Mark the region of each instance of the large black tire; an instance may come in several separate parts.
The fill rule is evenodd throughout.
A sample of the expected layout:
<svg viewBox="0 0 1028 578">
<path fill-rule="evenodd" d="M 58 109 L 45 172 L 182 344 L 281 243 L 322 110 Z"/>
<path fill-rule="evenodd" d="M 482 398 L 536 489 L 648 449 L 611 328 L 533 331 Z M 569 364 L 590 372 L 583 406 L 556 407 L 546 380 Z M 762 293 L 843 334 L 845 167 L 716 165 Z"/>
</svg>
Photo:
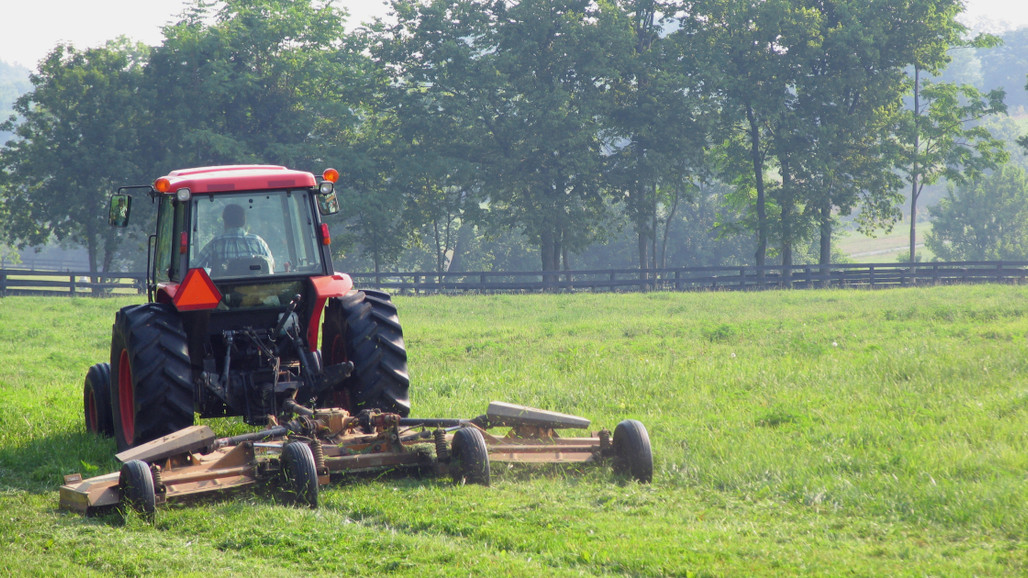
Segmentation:
<svg viewBox="0 0 1028 578">
<path fill-rule="evenodd" d="M 636 420 L 624 420 L 617 425 L 613 434 L 613 446 L 614 456 L 613 469 L 616 474 L 629 475 L 641 483 L 648 483 L 652 481 L 653 471 L 652 453 L 647 430 L 642 423 Z"/>
<path fill-rule="evenodd" d="M 123 464 L 119 477 L 119 487 L 122 503 L 125 508 L 131 508 L 148 520 L 152 520 L 156 507 L 156 496 L 153 478 L 148 464 L 139 460 L 132 460 Z"/>
<path fill-rule="evenodd" d="M 85 423 L 87 431 L 106 437 L 114 436 L 114 427 L 112 415 L 111 388 L 111 372 L 109 363 L 99 363 L 90 367 L 85 378 L 83 393 Z"/>
<path fill-rule="evenodd" d="M 365 409 L 378 409 L 407 416 L 410 410 L 407 356 L 397 310 L 386 293 L 372 291 L 351 292 L 345 297 L 330 299 L 326 309 L 322 335 L 322 353 L 325 366 L 350 361 L 354 363 L 354 371 L 331 401 L 332 405 L 342 406 L 355 414 Z"/>
<path fill-rule="evenodd" d="M 295 506 L 308 507 L 315 510 L 318 506 L 319 486 L 316 465 L 311 449 L 306 443 L 298 441 L 286 443 L 283 448 L 281 458 L 283 490 L 286 502 Z"/>
<path fill-rule="evenodd" d="M 193 388 L 191 382 L 191 370 L 186 336 L 180 319 L 172 306 L 154 303 L 123 308 L 117 314 L 112 333 L 111 362 L 111 405 L 115 438 L 119 452 L 192 425 L 194 421 Z"/>
<path fill-rule="evenodd" d="M 477 484 L 489 487 L 491 480 L 490 463 L 488 457 L 488 450 L 484 438 L 479 430 L 473 427 L 466 427 L 457 430 L 453 436 L 449 468 L 454 482 L 460 484 Z"/>
</svg>

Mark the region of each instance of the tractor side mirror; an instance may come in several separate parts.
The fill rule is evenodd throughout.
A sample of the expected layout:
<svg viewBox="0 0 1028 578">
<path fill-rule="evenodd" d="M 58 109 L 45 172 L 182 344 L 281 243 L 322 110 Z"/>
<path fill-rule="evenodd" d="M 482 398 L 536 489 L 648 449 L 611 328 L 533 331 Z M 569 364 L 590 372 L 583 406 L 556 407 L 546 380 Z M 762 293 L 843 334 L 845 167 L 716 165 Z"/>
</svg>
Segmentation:
<svg viewBox="0 0 1028 578">
<path fill-rule="evenodd" d="M 319 212 L 323 215 L 331 215 L 340 212 L 340 206 L 337 195 L 334 188 L 334 184 L 330 181 L 325 181 L 319 184 L 318 204 Z"/>
<path fill-rule="evenodd" d="M 129 195 L 123 194 L 116 194 L 111 197 L 109 213 L 109 224 L 114 227 L 124 228 L 128 225 L 129 221 L 132 199 Z"/>
</svg>

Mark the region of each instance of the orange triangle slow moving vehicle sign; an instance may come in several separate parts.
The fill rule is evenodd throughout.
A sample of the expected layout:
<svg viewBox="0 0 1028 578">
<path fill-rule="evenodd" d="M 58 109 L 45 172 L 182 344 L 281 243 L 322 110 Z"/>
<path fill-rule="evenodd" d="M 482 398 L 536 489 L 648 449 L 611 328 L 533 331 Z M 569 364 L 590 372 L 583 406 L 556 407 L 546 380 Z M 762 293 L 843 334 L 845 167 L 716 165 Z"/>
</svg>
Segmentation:
<svg viewBox="0 0 1028 578">
<path fill-rule="evenodd" d="M 223 297 L 211 279 L 203 269 L 197 268 L 188 271 L 173 298 L 173 305 L 180 311 L 188 311 L 210 309 L 216 307 Z"/>
</svg>

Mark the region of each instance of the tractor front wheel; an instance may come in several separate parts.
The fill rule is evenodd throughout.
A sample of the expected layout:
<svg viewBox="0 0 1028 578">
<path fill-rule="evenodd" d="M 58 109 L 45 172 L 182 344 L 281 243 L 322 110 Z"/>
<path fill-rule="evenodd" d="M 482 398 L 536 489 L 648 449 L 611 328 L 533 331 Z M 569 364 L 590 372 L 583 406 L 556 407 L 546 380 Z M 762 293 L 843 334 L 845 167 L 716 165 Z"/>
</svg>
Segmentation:
<svg viewBox="0 0 1028 578">
<path fill-rule="evenodd" d="M 114 427 L 111 409 L 111 371 L 109 363 L 98 363 L 89 368 L 85 378 L 83 394 L 85 423 L 87 431 L 106 437 L 114 436 Z"/>
<path fill-rule="evenodd" d="M 123 308 L 118 312 L 112 332 L 111 367 L 111 409 L 114 433 L 118 450 L 122 451 L 192 425 L 194 420 L 191 370 L 186 336 L 180 318 L 171 306 L 160 304 L 145 304 Z"/>
</svg>

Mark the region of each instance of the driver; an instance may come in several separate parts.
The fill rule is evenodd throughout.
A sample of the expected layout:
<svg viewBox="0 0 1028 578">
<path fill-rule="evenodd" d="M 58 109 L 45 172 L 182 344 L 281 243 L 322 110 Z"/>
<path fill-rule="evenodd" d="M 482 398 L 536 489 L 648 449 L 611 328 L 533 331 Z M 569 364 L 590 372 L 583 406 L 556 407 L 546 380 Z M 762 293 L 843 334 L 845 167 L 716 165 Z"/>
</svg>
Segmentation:
<svg viewBox="0 0 1028 578">
<path fill-rule="evenodd" d="M 227 263 L 233 260 L 261 258 L 267 262 L 269 274 L 274 272 L 274 259 L 266 242 L 260 236 L 245 232 L 246 218 L 244 208 L 237 204 L 229 204 L 224 209 L 222 215 L 224 231 L 209 242 L 201 251 L 195 265 L 209 269 L 215 266 L 225 267 Z"/>
</svg>

